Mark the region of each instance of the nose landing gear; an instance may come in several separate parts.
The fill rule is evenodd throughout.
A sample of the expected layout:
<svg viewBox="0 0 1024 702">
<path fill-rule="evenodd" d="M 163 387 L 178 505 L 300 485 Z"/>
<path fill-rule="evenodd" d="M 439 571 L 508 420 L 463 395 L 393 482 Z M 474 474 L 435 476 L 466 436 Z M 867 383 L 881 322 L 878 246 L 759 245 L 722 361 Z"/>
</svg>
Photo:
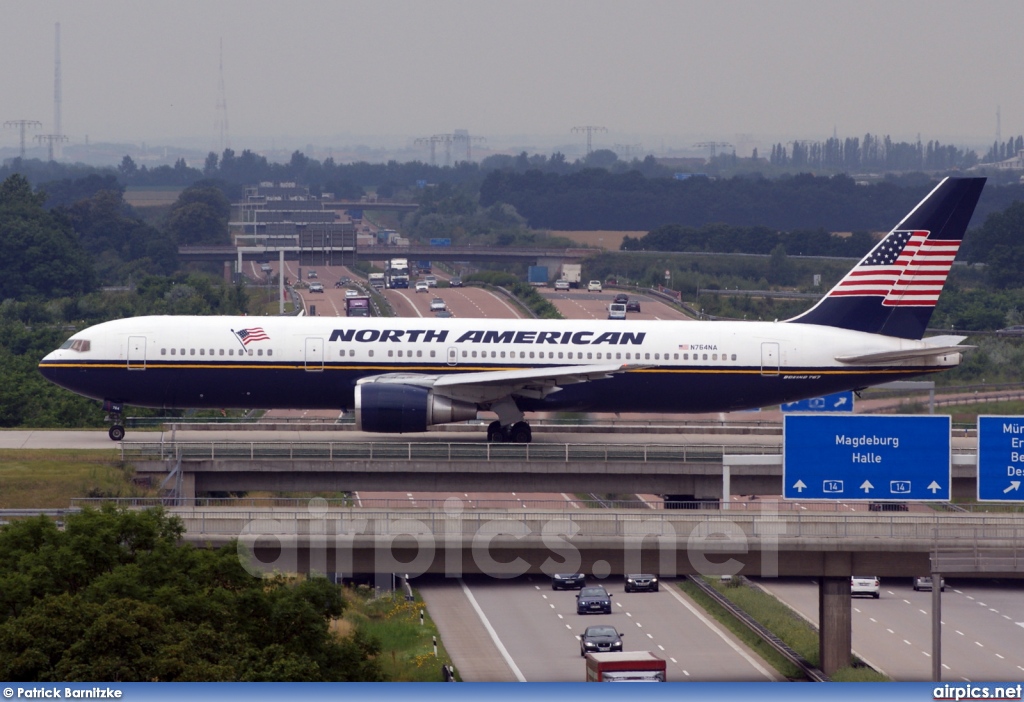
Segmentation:
<svg viewBox="0 0 1024 702">
<path fill-rule="evenodd" d="M 109 429 L 108 434 L 109 438 L 114 441 L 122 441 L 125 435 L 125 429 L 121 422 L 121 414 L 123 410 L 123 405 L 119 402 L 115 402 L 107 400 L 103 404 L 103 408 L 107 413 L 106 420 L 114 423 Z"/>
</svg>

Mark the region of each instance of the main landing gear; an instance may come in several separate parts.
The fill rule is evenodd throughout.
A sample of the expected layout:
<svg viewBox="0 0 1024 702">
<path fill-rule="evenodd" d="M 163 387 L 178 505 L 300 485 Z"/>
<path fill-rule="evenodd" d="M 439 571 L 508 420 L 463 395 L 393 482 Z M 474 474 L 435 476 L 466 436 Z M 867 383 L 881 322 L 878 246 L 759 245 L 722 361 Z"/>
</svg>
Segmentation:
<svg viewBox="0 0 1024 702">
<path fill-rule="evenodd" d="M 107 400 L 103 404 L 103 408 L 107 413 L 106 420 L 114 423 L 109 429 L 108 434 L 109 438 L 114 441 L 122 441 L 125 435 L 125 429 L 121 422 L 121 414 L 124 406 L 120 403 Z"/>
<path fill-rule="evenodd" d="M 532 440 L 532 431 L 529 424 L 523 420 L 507 426 L 502 426 L 500 421 L 495 420 L 488 427 L 488 441 L 495 443 L 505 442 L 518 443 L 530 443 Z"/>
</svg>

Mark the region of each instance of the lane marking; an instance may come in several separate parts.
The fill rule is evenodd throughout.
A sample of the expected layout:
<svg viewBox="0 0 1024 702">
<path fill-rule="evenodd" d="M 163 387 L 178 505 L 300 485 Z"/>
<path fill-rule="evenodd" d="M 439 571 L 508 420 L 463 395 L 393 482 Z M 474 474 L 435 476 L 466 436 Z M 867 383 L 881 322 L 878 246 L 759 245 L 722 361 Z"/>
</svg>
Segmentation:
<svg viewBox="0 0 1024 702">
<path fill-rule="evenodd" d="M 501 641 L 479 604 L 462 578 L 458 579 L 464 592 L 488 633 L 506 662 L 519 682 L 526 682 L 526 679 Z"/>
<path fill-rule="evenodd" d="M 744 658 L 749 664 L 769 680 L 774 681 L 774 677 L 750 655 L 745 651 L 735 642 L 726 636 L 724 632 L 715 626 L 712 622 L 685 599 L 681 594 L 676 592 L 676 587 L 671 586 L 666 590 L 683 605 L 695 617 L 716 634 L 729 646 L 738 654 Z M 684 671 L 688 677 L 690 674 Z"/>
</svg>

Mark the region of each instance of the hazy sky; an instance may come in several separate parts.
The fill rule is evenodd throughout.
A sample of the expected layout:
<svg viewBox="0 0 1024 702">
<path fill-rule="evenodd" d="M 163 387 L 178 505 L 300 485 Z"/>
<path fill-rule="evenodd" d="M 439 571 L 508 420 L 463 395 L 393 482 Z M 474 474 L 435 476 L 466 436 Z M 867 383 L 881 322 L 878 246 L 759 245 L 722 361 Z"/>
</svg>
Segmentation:
<svg viewBox="0 0 1024 702">
<path fill-rule="evenodd" d="M 776 140 L 888 134 L 898 139 L 935 138 L 960 145 L 990 143 L 996 135 L 996 108 L 1001 106 L 1003 138 L 1024 133 L 1024 0 L 759 0 L 296 0 L 289 2 L 258 0 L 4 0 L 0 13 L 0 121 L 34 118 L 53 131 L 54 23 L 61 22 L 63 130 L 71 142 L 100 141 L 217 146 L 218 50 L 222 39 L 230 146 L 384 143 L 411 143 L 413 139 L 463 128 L 488 139 L 488 145 L 583 142 L 571 127 L 593 125 L 609 129 L 594 136 L 594 148 L 637 142 L 648 150 L 685 147 L 706 139 L 767 147 Z M 0 129 L 0 147 L 17 145 L 17 129 Z"/>
</svg>

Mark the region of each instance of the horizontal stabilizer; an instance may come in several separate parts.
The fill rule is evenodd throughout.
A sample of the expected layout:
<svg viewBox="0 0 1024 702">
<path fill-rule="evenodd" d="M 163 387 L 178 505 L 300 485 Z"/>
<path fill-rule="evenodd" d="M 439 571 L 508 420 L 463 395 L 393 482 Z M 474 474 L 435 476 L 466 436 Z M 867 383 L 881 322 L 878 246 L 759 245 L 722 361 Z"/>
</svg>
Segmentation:
<svg viewBox="0 0 1024 702">
<path fill-rule="evenodd" d="M 848 364 L 874 364 L 933 357 L 959 352 L 977 347 L 958 345 L 968 337 L 948 335 L 944 336 L 930 337 L 924 340 L 929 345 L 913 348 L 878 352 L 853 356 L 845 356 L 835 357 L 838 362 Z"/>
</svg>

